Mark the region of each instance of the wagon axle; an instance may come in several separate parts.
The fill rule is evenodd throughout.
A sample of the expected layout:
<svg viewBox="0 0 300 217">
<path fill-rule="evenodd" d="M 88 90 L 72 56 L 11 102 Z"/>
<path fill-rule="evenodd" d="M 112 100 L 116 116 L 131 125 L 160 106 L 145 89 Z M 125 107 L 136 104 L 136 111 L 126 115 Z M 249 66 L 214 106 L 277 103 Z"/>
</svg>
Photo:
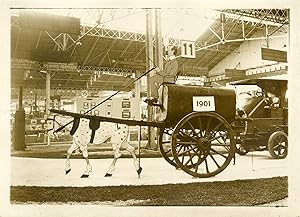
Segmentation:
<svg viewBox="0 0 300 217">
<path fill-rule="evenodd" d="M 206 138 L 200 137 L 202 138 L 197 139 L 197 143 L 196 144 L 198 149 L 204 152 L 210 151 L 211 146 L 211 142 Z"/>
</svg>

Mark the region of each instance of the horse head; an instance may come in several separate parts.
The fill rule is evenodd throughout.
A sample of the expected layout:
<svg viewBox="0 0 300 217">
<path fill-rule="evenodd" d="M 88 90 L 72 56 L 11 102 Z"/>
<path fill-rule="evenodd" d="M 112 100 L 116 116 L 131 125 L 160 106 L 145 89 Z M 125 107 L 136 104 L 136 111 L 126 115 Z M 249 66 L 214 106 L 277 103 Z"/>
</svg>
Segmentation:
<svg viewBox="0 0 300 217">
<path fill-rule="evenodd" d="M 72 118 L 70 117 L 59 115 L 52 115 L 47 118 L 47 132 L 51 139 L 57 139 L 64 135 L 65 135 L 66 131 L 70 131 L 71 129 L 69 125 L 66 124 L 71 121 L 72 121 Z M 63 127 L 63 129 L 59 130 L 59 129 Z"/>
</svg>

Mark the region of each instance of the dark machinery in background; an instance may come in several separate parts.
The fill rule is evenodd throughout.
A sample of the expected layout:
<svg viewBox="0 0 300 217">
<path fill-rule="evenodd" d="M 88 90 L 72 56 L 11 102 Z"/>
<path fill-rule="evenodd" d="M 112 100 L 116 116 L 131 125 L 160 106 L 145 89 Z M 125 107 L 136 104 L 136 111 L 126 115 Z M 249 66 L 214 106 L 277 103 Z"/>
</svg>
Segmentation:
<svg viewBox="0 0 300 217">
<path fill-rule="evenodd" d="M 261 151 L 268 150 L 270 154 L 273 158 L 279 159 L 286 158 L 288 151 L 288 107 L 286 95 L 287 87 L 287 80 L 263 79 L 246 79 L 248 80 L 237 81 L 230 84 L 235 85 L 256 85 L 262 89 L 262 92 L 257 92 L 255 97 L 248 98 L 243 106 L 237 110 L 238 116 L 242 120 L 236 122 L 235 127 L 240 126 L 243 131 L 237 131 L 236 134 L 237 152 L 242 155 L 246 154 L 250 151 Z"/>
</svg>

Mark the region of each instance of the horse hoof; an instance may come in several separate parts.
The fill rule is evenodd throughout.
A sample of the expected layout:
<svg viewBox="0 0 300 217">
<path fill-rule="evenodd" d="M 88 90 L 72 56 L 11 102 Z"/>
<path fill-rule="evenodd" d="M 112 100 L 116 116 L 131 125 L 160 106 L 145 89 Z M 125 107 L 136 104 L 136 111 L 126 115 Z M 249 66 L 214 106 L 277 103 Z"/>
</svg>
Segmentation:
<svg viewBox="0 0 300 217">
<path fill-rule="evenodd" d="M 112 175 L 113 174 L 106 173 L 104 177 L 111 177 Z"/>
<path fill-rule="evenodd" d="M 88 178 L 89 176 L 90 175 L 84 174 L 79 178 Z"/>
<path fill-rule="evenodd" d="M 72 170 L 70 169 L 69 169 L 65 171 L 65 175 L 66 175 Z"/>
<path fill-rule="evenodd" d="M 137 170 L 138 175 L 140 175 L 142 171 L 142 167 L 138 167 L 140 168 Z"/>
</svg>

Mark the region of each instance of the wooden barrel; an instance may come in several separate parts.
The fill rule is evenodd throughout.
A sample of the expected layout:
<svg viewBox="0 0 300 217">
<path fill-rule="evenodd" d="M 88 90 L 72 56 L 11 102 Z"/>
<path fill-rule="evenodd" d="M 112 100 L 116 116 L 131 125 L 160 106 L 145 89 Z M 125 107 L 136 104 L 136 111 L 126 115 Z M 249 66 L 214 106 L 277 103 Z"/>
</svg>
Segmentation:
<svg viewBox="0 0 300 217">
<path fill-rule="evenodd" d="M 159 90 L 159 103 L 163 105 L 161 110 L 157 116 L 157 121 L 163 121 L 167 123 L 167 126 L 175 126 L 178 121 L 186 115 L 194 111 L 207 112 L 214 111 L 222 116 L 230 123 L 235 119 L 236 109 L 236 97 L 234 89 L 222 88 L 205 87 L 197 86 L 184 86 L 172 84 L 163 84 Z"/>
</svg>

